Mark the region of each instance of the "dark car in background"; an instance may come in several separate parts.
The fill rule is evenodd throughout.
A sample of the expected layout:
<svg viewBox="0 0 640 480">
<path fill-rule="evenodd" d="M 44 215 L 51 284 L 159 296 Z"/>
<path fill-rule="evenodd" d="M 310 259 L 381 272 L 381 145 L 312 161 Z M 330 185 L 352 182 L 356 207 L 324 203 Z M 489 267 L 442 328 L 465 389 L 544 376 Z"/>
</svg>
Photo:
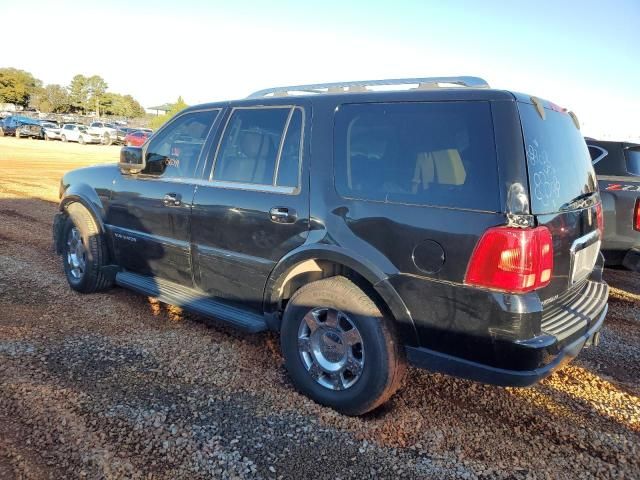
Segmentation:
<svg viewBox="0 0 640 480">
<path fill-rule="evenodd" d="M 545 377 L 597 341 L 607 310 L 608 287 L 602 278 L 601 205 L 594 169 L 574 114 L 537 97 L 493 89 L 476 77 L 442 77 L 282 87 L 259 91 L 244 100 L 206 104 L 188 108 L 171 119 L 141 147 L 122 147 L 120 163 L 69 171 L 60 182 L 60 211 L 54 219 L 54 239 L 70 287 L 86 294 L 117 284 L 251 332 L 278 330 L 285 365 L 295 386 L 314 400 L 349 415 L 362 414 L 385 402 L 402 383 L 406 363 L 485 383 L 526 387 Z"/>
<path fill-rule="evenodd" d="M 640 144 L 625 142 L 603 141 L 587 138 L 586 140 L 598 179 L 602 201 L 605 227 L 602 248 L 607 265 L 616 266 L 622 266 L 631 270 L 640 271 Z"/>
</svg>

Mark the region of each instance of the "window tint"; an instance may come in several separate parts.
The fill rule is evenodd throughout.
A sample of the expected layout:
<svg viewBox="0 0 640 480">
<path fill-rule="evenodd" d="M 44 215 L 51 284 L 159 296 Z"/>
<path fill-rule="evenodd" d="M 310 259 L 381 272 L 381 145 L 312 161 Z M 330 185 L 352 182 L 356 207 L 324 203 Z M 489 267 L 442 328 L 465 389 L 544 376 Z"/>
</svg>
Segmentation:
<svg viewBox="0 0 640 480">
<path fill-rule="evenodd" d="M 189 178 L 194 176 L 199 156 L 211 126 L 220 110 L 209 110 L 183 114 L 173 121 L 157 135 L 149 145 L 146 151 L 146 159 L 147 165 L 143 173 L 160 176 L 171 177 Z"/>
<path fill-rule="evenodd" d="M 627 172 L 632 175 L 636 176 L 640 176 L 640 148 L 634 148 L 632 149 L 628 149 L 625 151 L 626 165 Z"/>
<path fill-rule="evenodd" d="M 228 122 L 216 160 L 213 175 L 213 180 L 271 185 L 273 181 L 277 156 L 286 122 L 290 112 L 291 108 L 258 108 L 256 109 L 238 109 L 233 112 Z"/>
<path fill-rule="evenodd" d="M 343 196 L 380 201 L 498 211 L 498 180 L 494 140 L 490 108 L 488 102 L 439 102 L 417 103 L 363 104 L 344 105 L 337 114 L 335 151 L 336 171 L 336 188 Z"/>
<path fill-rule="evenodd" d="M 301 151 L 302 129 L 303 120 L 302 111 L 299 109 L 295 109 L 292 115 L 286 134 L 278 167 L 276 182 L 277 186 L 298 187 L 299 181 L 299 170 Z"/>
</svg>

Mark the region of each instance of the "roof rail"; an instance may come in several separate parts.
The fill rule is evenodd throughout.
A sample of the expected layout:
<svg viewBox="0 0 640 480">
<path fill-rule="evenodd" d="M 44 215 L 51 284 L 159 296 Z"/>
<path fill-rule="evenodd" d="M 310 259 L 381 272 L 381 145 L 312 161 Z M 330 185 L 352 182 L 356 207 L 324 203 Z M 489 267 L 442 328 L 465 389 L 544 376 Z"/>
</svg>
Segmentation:
<svg viewBox="0 0 640 480">
<path fill-rule="evenodd" d="M 446 84 L 474 88 L 489 88 L 488 83 L 483 78 L 468 76 L 453 76 L 451 77 L 434 77 L 412 78 L 378 80 L 356 81 L 290 86 L 269 88 L 257 91 L 248 96 L 247 98 L 262 98 L 270 95 L 275 96 L 286 96 L 292 93 L 333 93 L 364 92 L 371 91 L 366 87 L 411 85 L 418 85 L 416 89 L 423 89 L 440 88 L 439 84 Z"/>
</svg>

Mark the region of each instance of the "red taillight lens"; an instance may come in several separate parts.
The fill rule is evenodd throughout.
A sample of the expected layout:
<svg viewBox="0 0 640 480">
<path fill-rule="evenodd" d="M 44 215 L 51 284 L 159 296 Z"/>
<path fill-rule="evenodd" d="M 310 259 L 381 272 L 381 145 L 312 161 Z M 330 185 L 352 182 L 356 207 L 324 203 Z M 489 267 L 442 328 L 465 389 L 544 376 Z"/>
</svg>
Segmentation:
<svg viewBox="0 0 640 480">
<path fill-rule="evenodd" d="M 602 203 L 598 203 L 596 207 L 597 225 L 597 227 L 601 233 L 601 237 L 604 233 L 604 220 L 603 216 Z"/>
<path fill-rule="evenodd" d="M 637 199 L 635 204 L 634 213 L 634 228 L 636 231 L 640 231 L 640 199 Z"/>
<path fill-rule="evenodd" d="M 545 227 L 540 227 L 523 229 L 508 227 L 494 227 L 487 230 L 481 238 L 474 251 L 466 274 L 465 283 L 508 292 L 522 293 L 534 290 L 545 286 L 550 282 L 553 269 L 553 246 L 551 232 Z"/>
</svg>

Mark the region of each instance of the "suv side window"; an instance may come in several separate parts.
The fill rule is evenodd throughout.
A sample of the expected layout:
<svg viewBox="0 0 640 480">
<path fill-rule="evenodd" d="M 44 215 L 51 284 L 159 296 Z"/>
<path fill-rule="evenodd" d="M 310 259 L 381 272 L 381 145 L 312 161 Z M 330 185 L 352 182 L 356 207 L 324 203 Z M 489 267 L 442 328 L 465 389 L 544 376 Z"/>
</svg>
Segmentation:
<svg viewBox="0 0 640 480">
<path fill-rule="evenodd" d="M 335 129 L 335 178 L 337 191 L 344 197 L 385 202 L 461 208 L 489 211 L 499 211 L 498 176 L 492 119 L 489 102 L 434 102 L 349 104 L 341 106 L 336 116 Z"/>
<path fill-rule="evenodd" d="M 158 133 L 146 149 L 145 155 L 147 164 L 142 173 L 155 176 L 185 178 L 191 178 L 195 176 L 197 163 L 206 138 L 220 109 L 190 112 L 180 115 Z"/>
<path fill-rule="evenodd" d="M 277 186 L 294 188 L 298 186 L 299 175 L 300 151 L 303 119 L 301 109 L 287 106 L 283 107 L 238 108 L 233 111 L 227 123 L 216 158 L 212 179 L 218 181 Z"/>
</svg>

